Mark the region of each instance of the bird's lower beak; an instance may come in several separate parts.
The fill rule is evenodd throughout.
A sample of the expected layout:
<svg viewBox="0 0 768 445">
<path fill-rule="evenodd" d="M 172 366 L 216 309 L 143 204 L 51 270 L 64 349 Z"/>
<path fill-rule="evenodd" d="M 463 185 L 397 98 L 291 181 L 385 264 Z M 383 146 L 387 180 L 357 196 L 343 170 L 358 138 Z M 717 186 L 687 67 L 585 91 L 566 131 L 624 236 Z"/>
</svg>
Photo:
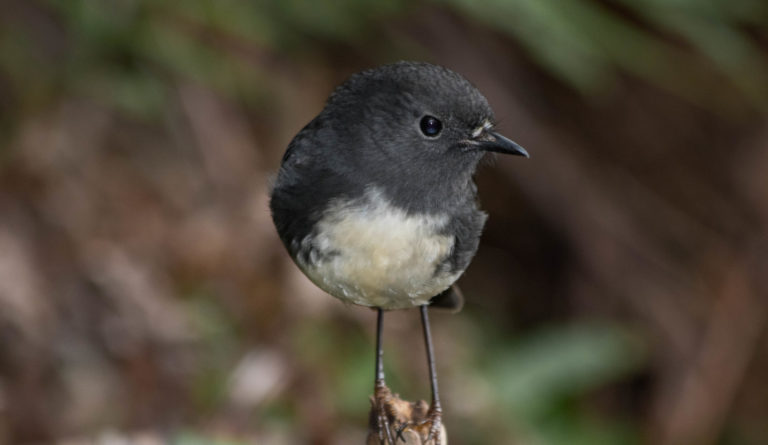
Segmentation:
<svg viewBox="0 0 768 445">
<path fill-rule="evenodd" d="M 483 138 L 477 142 L 482 150 L 522 156 L 528 158 L 530 157 L 527 151 L 522 147 L 513 141 L 498 133 L 493 131 L 489 131 L 483 134 Z"/>
</svg>

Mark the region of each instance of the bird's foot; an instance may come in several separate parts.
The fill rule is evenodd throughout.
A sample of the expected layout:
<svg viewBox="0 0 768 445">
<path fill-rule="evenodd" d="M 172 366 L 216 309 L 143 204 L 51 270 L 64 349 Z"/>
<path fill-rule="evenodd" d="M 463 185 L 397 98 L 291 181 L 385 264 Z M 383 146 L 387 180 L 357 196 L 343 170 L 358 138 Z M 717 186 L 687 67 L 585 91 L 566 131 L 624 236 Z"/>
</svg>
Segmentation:
<svg viewBox="0 0 768 445">
<path fill-rule="evenodd" d="M 371 402 L 370 423 L 367 445 L 446 445 L 447 441 L 445 430 L 442 424 L 440 407 L 430 406 L 424 401 L 411 402 L 401 399 L 397 394 L 393 394 L 382 382 L 377 382 Z"/>
<path fill-rule="evenodd" d="M 398 396 L 394 396 L 386 385 L 383 380 L 376 381 L 374 394 L 371 400 L 371 405 L 370 422 L 371 430 L 375 432 L 375 437 L 369 436 L 368 444 L 389 445 L 395 445 L 396 438 L 401 434 L 398 428 L 398 434 L 393 436 L 392 425 L 395 421 L 395 414 L 392 408 L 392 402 Z"/>
<path fill-rule="evenodd" d="M 444 429 L 442 425 L 442 410 L 440 406 L 433 403 L 430 407 L 425 420 L 422 422 L 422 426 L 427 427 L 427 436 L 424 442 L 425 444 L 436 445 L 441 445 L 443 442 Z"/>
</svg>

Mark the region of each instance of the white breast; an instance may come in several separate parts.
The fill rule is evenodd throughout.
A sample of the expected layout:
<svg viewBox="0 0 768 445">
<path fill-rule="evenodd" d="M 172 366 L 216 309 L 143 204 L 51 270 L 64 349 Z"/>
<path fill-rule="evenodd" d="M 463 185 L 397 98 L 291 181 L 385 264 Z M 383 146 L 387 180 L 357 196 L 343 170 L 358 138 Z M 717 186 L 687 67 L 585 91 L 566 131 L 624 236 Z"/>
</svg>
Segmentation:
<svg viewBox="0 0 768 445">
<path fill-rule="evenodd" d="M 388 309 L 406 308 L 427 303 L 429 299 L 446 289 L 458 278 L 462 272 L 438 271 L 438 267 L 449 255 L 454 243 L 453 237 L 438 233 L 448 221 L 448 216 L 422 215 L 410 215 L 388 203 L 381 193 L 371 189 L 362 200 L 335 203 L 326 210 L 313 236 L 303 239 L 301 248 L 310 251 L 309 262 L 299 261 L 299 265 L 312 281 L 331 295 L 351 303 Z"/>
</svg>

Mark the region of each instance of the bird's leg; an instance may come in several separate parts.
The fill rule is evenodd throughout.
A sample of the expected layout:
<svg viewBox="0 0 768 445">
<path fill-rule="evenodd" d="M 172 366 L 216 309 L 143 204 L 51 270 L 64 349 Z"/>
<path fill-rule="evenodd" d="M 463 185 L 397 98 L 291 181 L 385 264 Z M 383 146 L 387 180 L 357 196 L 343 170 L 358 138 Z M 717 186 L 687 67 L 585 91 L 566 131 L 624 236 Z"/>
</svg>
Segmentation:
<svg viewBox="0 0 768 445">
<path fill-rule="evenodd" d="M 431 404 L 428 412 L 426 421 L 430 424 L 429 432 L 425 444 L 434 439 L 434 445 L 440 445 L 442 421 L 441 423 L 442 412 L 439 395 L 436 370 L 431 335 L 430 331 L 427 305 L 420 306 L 423 333 L 426 347 L 432 397 Z"/>
<path fill-rule="evenodd" d="M 377 314 L 376 345 L 376 362 L 374 394 L 374 408 L 377 425 L 378 436 L 380 444 L 394 445 L 387 409 L 387 403 L 391 396 L 391 391 L 386 387 L 383 365 L 383 351 L 382 342 L 383 320 L 383 310 L 379 307 Z"/>
</svg>

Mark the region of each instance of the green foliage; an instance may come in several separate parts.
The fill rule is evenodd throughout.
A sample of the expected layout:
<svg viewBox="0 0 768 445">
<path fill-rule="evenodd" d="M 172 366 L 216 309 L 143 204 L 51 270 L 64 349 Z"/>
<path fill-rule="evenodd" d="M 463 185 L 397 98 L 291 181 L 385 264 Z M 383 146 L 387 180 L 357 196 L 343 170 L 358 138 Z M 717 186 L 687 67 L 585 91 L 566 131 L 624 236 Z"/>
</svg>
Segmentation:
<svg viewBox="0 0 768 445">
<path fill-rule="evenodd" d="M 765 27 L 764 19 L 768 13 L 767 3 L 757 0 L 739 0 L 735 1 L 715 0 L 681 0 L 673 2 L 657 0 L 648 0 L 641 2 L 617 0 L 623 5 L 656 26 L 681 36 L 708 58 L 744 93 L 745 97 L 763 101 L 768 99 L 765 80 L 768 76 L 768 68 L 759 48 L 749 38 L 744 26 Z"/>
<path fill-rule="evenodd" d="M 27 34 L 27 30 L 7 23 L 0 41 L 0 67 L 14 82 L 26 105 L 70 88 L 137 116 L 157 117 L 164 108 L 174 77 L 204 83 L 243 101 L 261 101 L 269 93 L 273 80 L 263 66 L 277 54 L 309 54 L 325 41 L 354 46 L 376 38 L 377 24 L 416 8 L 402 1 L 348 0 L 339 2 L 298 0 L 210 1 L 205 0 L 152 2 L 145 0 L 98 2 L 77 0 L 68 2 L 47 2 L 65 24 L 64 38 L 71 51 L 46 57 L 40 42 Z M 694 101 L 711 105 L 728 104 L 728 97 L 713 97 L 712 86 L 723 80 L 755 106 L 762 107 L 768 102 L 768 66 L 747 30 L 766 26 L 763 19 L 768 13 L 766 3 L 758 0 L 710 1 L 615 0 L 606 4 L 589 0 L 488 0 L 481 2 L 465 0 L 441 0 L 443 4 L 516 39 L 541 66 L 585 94 L 592 95 L 607 91 L 623 71 L 638 76 Z M 714 78 L 702 67 L 714 65 L 723 78 Z M 684 41 L 685 45 L 673 44 L 665 34 Z M 48 67 L 52 62 L 58 65 L 55 71 Z"/>
<path fill-rule="evenodd" d="M 480 2 L 465 0 L 443 0 L 461 11 L 511 36 L 528 49 L 530 55 L 552 73 L 583 92 L 593 94 L 605 89 L 620 71 L 631 73 L 693 100 L 707 102 L 712 80 L 701 74 L 705 62 L 682 46 L 675 45 L 653 30 L 659 28 L 685 40 L 713 63 L 751 102 L 762 107 L 768 103 L 768 67 L 744 29 L 745 25 L 766 26 L 758 17 L 766 17 L 766 3 L 755 0 L 721 1 L 705 1 L 687 0 L 671 2 L 656 0 L 637 1 L 617 0 L 613 6 L 623 6 L 647 22 L 640 24 L 602 3 L 588 0 L 543 0 L 534 2 L 521 0 L 491 0 Z"/>
<path fill-rule="evenodd" d="M 32 60 L 41 51 L 37 42 L 29 40 L 25 30 L 11 27 L 6 31 L 8 39 L 0 39 L 0 64 L 19 84 L 19 90 L 25 94 L 44 92 L 48 95 L 73 90 L 139 117 L 158 118 L 166 105 L 166 96 L 173 93 L 172 86 L 178 79 L 209 85 L 226 94 L 244 101 L 260 101 L 270 90 L 274 79 L 264 71 L 263 64 L 280 52 L 309 52 L 319 42 L 350 42 L 371 31 L 371 24 L 402 11 L 404 1 L 386 2 L 377 0 L 333 2 L 329 1 L 314 2 L 301 0 L 281 1 L 267 0 L 246 2 L 197 0 L 187 2 L 138 0 L 114 2 L 95 2 L 76 0 L 69 2 L 48 2 L 65 26 L 63 33 L 72 51 L 66 54 L 57 70 L 49 69 L 50 60 Z"/>
<path fill-rule="evenodd" d="M 644 349 L 638 338 L 625 329 L 613 325 L 581 324 L 568 327 L 551 328 L 532 333 L 510 345 L 499 344 L 487 352 L 488 367 L 479 373 L 485 375 L 494 391 L 494 399 L 505 416 L 513 420 L 508 433 L 528 438 L 531 443 L 558 445 L 575 444 L 633 444 L 638 437 L 629 420 L 612 418 L 610 414 L 591 415 L 581 404 L 591 392 L 624 378 L 641 368 L 644 362 Z"/>
<path fill-rule="evenodd" d="M 526 416 L 539 417 L 562 399 L 582 394 L 635 370 L 642 362 L 642 351 L 628 333 L 616 327 L 603 326 L 577 325 L 565 328 L 553 328 L 534 333 L 511 347 L 504 347 L 494 353 L 495 358 L 489 371 L 490 379 L 495 382 L 499 398 L 508 410 L 517 417 Z"/>
</svg>

